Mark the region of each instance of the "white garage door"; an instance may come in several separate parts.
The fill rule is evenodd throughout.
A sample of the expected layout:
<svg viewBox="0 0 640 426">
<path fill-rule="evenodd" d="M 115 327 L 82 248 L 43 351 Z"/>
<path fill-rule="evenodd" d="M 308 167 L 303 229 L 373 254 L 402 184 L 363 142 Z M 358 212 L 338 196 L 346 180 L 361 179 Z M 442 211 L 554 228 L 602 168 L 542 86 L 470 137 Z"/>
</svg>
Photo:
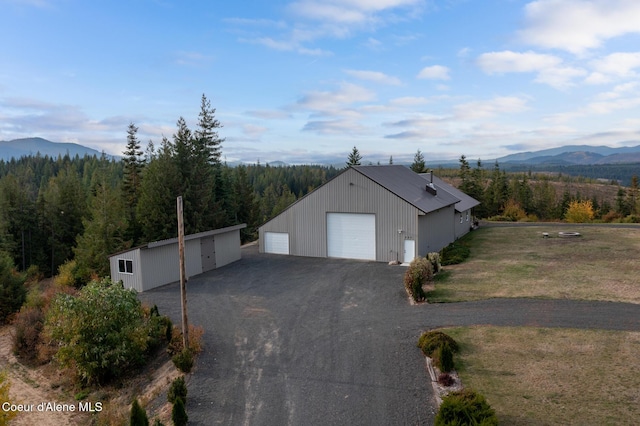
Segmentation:
<svg viewBox="0 0 640 426">
<path fill-rule="evenodd" d="M 376 260 L 375 234 L 375 214 L 330 213 L 329 213 L 327 215 L 327 253 L 329 257 Z"/>
<path fill-rule="evenodd" d="M 282 254 L 289 254 L 289 237 L 288 233 L 265 232 L 264 236 L 265 240 L 264 245 L 264 249 L 265 253 Z"/>
</svg>

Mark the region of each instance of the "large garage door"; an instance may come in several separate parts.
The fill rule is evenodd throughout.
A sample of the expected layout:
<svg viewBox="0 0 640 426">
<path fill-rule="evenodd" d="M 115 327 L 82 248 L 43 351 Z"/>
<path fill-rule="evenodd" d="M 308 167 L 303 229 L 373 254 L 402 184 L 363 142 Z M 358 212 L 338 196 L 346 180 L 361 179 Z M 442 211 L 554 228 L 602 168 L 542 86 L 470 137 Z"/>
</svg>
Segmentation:
<svg viewBox="0 0 640 426">
<path fill-rule="evenodd" d="M 327 215 L 327 240 L 328 248 L 327 253 L 329 257 L 376 260 L 375 234 L 375 214 L 330 213 L 329 213 Z"/>
<path fill-rule="evenodd" d="M 264 245 L 264 249 L 265 253 L 284 254 L 289 254 L 289 237 L 288 233 L 265 232 L 264 236 L 265 240 Z"/>
</svg>

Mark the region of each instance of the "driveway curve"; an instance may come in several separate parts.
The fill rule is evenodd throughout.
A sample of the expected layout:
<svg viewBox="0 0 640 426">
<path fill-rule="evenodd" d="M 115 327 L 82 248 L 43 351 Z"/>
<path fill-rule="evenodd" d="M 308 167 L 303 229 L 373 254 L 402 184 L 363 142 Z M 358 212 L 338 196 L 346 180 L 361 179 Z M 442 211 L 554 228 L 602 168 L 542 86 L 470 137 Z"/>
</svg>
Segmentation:
<svg viewBox="0 0 640 426">
<path fill-rule="evenodd" d="M 435 413 L 432 390 L 428 380 L 423 357 L 415 345 L 418 336 L 425 329 L 447 326 L 487 325 L 592 328 L 623 330 L 640 330 L 640 305 L 606 302 L 586 302 L 565 300 L 497 299 L 452 304 L 410 305 L 401 283 L 404 269 L 381 263 L 259 254 L 255 245 L 242 250 L 243 259 L 231 265 L 195 277 L 188 282 L 188 304 L 189 322 L 205 327 L 204 352 L 199 356 L 195 372 L 190 378 L 187 409 L 191 425 L 400 425 L 433 424 Z M 172 284 L 139 295 L 143 302 L 156 305 L 177 324 L 181 319 L 179 285 Z"/>
</svg>

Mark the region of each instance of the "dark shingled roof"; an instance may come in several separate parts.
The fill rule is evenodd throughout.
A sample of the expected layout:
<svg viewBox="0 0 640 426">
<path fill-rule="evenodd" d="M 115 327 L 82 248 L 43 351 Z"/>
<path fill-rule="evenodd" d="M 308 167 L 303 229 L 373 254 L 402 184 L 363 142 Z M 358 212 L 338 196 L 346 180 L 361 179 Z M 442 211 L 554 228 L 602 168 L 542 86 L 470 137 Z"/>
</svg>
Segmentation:
<svg viewBox="0 0 640 426">
<path fill-rule="evenodd" d="M 380 185 L 425 213 L 429 213 L 437 210 L 460 202 L 461 200 L 450 193 L 444 186 L 450 186 L 444 182 L 438 183 L 434 182 L 434 186 L 436 190 L 436 196 L 426 190 L 426 186 L 430 183 L 422 177 L 405 166 L 399 165 L 385 165 L 383 166 L 353 166 L 353 169 Z"/>
<path fill-rule="evenodd" d="M 480 202 L 456 188 L 446 183 L 436 176 L 433 176 L 433 180 L 434 184 L 438 185 L 444 188 L 448 192 L 460 200 L 455 206 L 456 212 L 463 212 L 472 208 L 480 204 Z M 419 175 L 428 181 L 430 181 L 431 177 L 429 173 L 424 173 Z"/>
</svg>

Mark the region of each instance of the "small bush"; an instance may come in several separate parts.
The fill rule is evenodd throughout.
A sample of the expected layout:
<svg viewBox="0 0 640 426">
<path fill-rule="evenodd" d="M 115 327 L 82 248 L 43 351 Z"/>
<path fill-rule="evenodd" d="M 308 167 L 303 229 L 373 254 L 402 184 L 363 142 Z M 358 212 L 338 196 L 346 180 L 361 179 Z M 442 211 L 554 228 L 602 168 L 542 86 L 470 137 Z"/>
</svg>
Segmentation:
<svg viewBox="0 0 640 426">
<path fill-rule="evenodd" d="M 498 421 L 494 410 L 491 408 L 482 395 L 471 390 L 461 390 L 463 391 L 452 392 L 444 398 L 436 417 L 435 422 L 435 426 L 448 426 L 471 425 L 491 426 L 498 425 Z"/>
<path fill-rule="evenodd" d="M 167 394 L 167 398 L 168 402 L 172 403 L 172 404 L 176 402 L 177 398 L 182 399 L 185 403 L 187 400 L 187 392 L 188 392 L 183 375 L 173 380 L 171 384 Z"/>
<path fill-rule="evenodd" d="M 172 415 L 171 415 L 174 426 L 186 426 L 188 421 L 188 417 L 185 406 L 184 402 L 178 397 L 176 401 L 173 405 L 172 411 Z"/>
<path fill-rule="evenodd" d="M 193 354 L 199 354 L 202 350 L 202 336 L 204 333 L 204 329 L 200 326 L 194 326 L 190 323 L 189 328 L 189 348 Z M 183 343 L 183 338 L 181 329 L 177 326 L 172 326 L 171 331 L 171 338 L 170 336 L 167 352 L 172 356 L 178 353 L 182 352 L 184 346 Z"/>
<path fill-rule="evenodd" d="M 176 354 L 171 358 L 174 364 L 180 371 L 184 373 L 188 373 L 192 370 L 194 363 L 194 359 L 193 354 L 191 350 L 187 348 Z"/>
<path fill-rule="evenodd" d="M 437 349 L 447 344 L 452 352 L 457 353 L 459 350 L 459 346 L 453 338 L 446 334 L 440 331 L 432 330 L 423 333 L 418 340 L 417 346 L 421 349 L 424 355 L 431 357 Z"/>
<path fill-rule="evenodd" d="M 446 341 L 437 351 L 438 354 L 437 359 L 438 366 L 442 372 L 448 373 L 454 369 L 453 352 L 451 348 Z"/>
<path fill-rule="evenodd" d="M 415 302 L 424 300 L 426 296 L 422 288 L 425 283 L 433 279 L 433 271 L 431 263 L 426 258 L 418 257 L 413 260 L 405 273 L 404 280 L 405 287 Z"/>
<path fill-rule="evenodd" d="M 442 268 L 440 257 L 440 254 L 437 252 L 432 252 L 427 254 L 427 258 L 428 260 L 431 264 L 433 273 L 436 274 L 440 272 Z"/>
<path fill-rule="evenodd" d="M 16 312 L 20 309 L 26 298 L 27 291 L 24 285 L 25 277 L 21 274 L 17 273 L 13 261 L 9 255 L 4 252 L 0 252 L 0 323 L 7 321 L 9 316 Z"/>
<path fill-rule="evenodd" d="M 459 264 L 463 262 L 468 258 L 470 254 L 470 250 L 466 243 L 462 241 L 458 240 L 450 244 L 441 251 L 441 264 L 444 266 L 450 265 Z"/>
<path fill-rule="evenodd" d="M 455 382 L 454 378 L 448 373 L 440 373 L 437 380 L 440 385 L 443 386 L 447 387 L 452 386 Z"/>
<path fill-rule="evenodd" d="M 13 350 L 15 355 L 22 361 L 29 365 L 34 365 L 38 363 L 38 347 L 41 342 L 41 334 L 44 327 L 44 315 L 41 309 L 36 307 L 26 307 L 25 305 L 17 315 L 14 322 L 15 328 L 15 332 L 13 342 Z"/>
<path fill-rule="evenodd" d="M 140 406 L 137 397 L 133 402 L 131 407 L 130 416 L 130 426 L 149 426 L 149 421 L 147 415 L 146 410 Z"/>
</svg>

